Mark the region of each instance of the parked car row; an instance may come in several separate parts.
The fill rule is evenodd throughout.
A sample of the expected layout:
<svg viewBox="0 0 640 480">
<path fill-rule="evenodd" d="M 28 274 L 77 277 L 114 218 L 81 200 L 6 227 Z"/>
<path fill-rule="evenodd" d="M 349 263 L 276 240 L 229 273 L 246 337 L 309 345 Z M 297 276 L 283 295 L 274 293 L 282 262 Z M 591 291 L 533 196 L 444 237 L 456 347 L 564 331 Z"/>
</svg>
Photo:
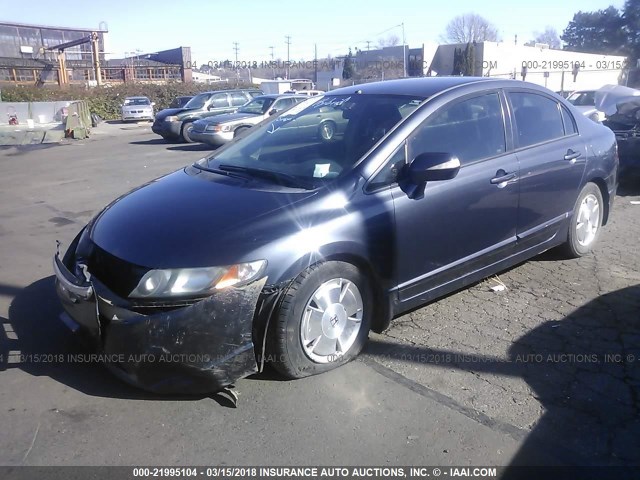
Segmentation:
<svg viewBox="0 0 640 480">
<path fill-rule="evenodd" d="M 182 107 L 165 109 L 157 113 L 151 130 L 166 140 L 173 141 L 193 142 L 189 133 L 194 122 L 207 117 L 233 112 L 256 96 L 261 95 L 262 91 L 255 89 L 240 89 L 234 90 L 205 92 L 194 96 Z"/>
<path fill-rule="evenodd" d="M 285 110 L 309 97 L 298 95 L 284 95 L 263 95 L 255 97 L 233 113 L 208 117 L 194 122 L 188 136 L 193 140 L 215 146 L 223 145 L 253 126 L 272 115 Z"/>
</svg>

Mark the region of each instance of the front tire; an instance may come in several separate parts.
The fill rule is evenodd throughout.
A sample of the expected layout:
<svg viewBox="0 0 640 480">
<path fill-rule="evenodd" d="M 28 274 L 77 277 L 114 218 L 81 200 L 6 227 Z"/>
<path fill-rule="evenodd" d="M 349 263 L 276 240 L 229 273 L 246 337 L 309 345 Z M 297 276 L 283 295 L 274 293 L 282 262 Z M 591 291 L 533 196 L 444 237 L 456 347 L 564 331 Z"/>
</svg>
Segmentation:
<svg viewBox="0 0 640 480">
<path fill-rule="evenodd" d="M 270 333 L 270 347 L 268 351 L 268 357 L 279 372 L 288 378 L 300 378 L 326 372 L 346 363 L 355 358 L 362 349 L 368 337 L 371 321 L 373 303 L 368 280 L 355 266 L 344 262 L 330 261 L 309 267 L 294 280 L 285 293 Z"/>
<path fill-rule="evenodd" d="M 565 249 L 568 255 L 573 258 L 577 258 L 586 255 L 591 252 L 592 248 L 597 242 L 602 226 L 604 210 L 604 204 L 602 194 L 598 186 L 593 183 L 587 183 L 581 191 L 575 204 L 569 228 L 567 241 L 565 245 Z"/>
<path fill-rule="evenodd" d="M 249 128 L 250 127 L 243 126 L 242 127 L 238 127 L 234 132 L 234 138 L 235 138 L 241 135 L 246 132 Z"/>
<path fill-rule="evenodd" d="M 192 143 L 195 141 L 190 137 L 189 132 L 192 126 L 192 122 L 187 122 L 182 126 L 181 135 L 183 141 L 187 143 Z"/>
</svg>

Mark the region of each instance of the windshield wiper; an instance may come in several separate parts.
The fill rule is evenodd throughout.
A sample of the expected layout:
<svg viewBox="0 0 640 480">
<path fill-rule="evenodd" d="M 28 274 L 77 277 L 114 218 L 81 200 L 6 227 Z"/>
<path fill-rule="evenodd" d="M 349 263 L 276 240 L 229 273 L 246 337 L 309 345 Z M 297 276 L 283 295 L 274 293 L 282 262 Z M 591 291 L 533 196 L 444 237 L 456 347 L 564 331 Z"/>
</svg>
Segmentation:
<svg viewBox="0 0 640 480">
<path fill-rule="evenodd" d="M 246 180 L 246 176 L 235 174 L 231 171 L 228 171 L 214 168 L 206 167 L 195 162 L 192 166 L 200 170 L 230 177 L 238 178 Z"/>
<path fill-rule="evenodd" d="M 272 171 L 258 168 L 224 164 L 219 165 L 219 169 L 228 172 L 233 172 L 244 173 L 248 175 L 272 180 L 280 184 L 296 187 L 300 187 L 308 190 L 312 190 L 316 187 L 310 182 L 290 174 L 276 171 Z"/>
</svg>

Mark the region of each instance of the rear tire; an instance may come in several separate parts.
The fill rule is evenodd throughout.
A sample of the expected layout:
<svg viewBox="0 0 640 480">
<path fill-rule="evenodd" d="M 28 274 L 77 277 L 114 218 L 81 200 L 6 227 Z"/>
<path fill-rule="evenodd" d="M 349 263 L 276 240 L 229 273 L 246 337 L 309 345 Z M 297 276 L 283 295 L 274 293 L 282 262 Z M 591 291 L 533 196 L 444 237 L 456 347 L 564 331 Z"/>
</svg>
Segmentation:
<svg viewBox="0 0 640 480">
<path fill-rule="evenodd" d="M 270 330 L 267 357 L 281 374 L 288 378 L 301 378 L 329 371 L 352 360 L 362 349 L 368 337 L 371 322 L 373 303 L 368 280 L 355 266 L 344 262 L 330 261 L 309 267 L 294 280 L 285 293 Z"/>
<path fill-rule="evenodd" d="M 589 254 L 596 243 L 599 237 L 603 221 L 604 205 L 602 194 L 598 186 L 593 183 L 587 183 L 580 192 L 576 201 L 570 223 L 567 241 L 564 247 L 567 254 L 572 258 L 576 258 Z"/>
</svg>

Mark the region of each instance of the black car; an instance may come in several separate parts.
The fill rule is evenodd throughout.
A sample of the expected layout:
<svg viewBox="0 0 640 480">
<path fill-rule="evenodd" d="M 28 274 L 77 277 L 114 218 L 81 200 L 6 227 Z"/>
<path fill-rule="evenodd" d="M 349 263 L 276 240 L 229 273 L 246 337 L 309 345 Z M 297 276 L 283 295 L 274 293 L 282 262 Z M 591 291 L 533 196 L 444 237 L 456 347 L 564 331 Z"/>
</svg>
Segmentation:
<svg viewBox="0 0 640 480">
<path fill-rule="evenodd" d="M 610 130 L 582 116 L 570 104 L 545 88 L 519 81 L 463 77 L 438 77 L 397 80 L 342 88 L 306 101 L 260 124 L 198 162 L 144 185 L 107 206 L 79 233 L 62 258 L 54 257 L 58 293 L 65 310 L 64 322 L 89 334 L 109 367 L 127 381 L 156 392 L 213 391 L 261 369 L 266 360 L 288 378 L 298 378 L 330 370 L 351 360 L 361 351 L 370 330 L 383 331 L 395 316 L 561 244 L 570 256 L 586 255 L 592 248 L 609 216 L 615 193 L 618 162 L 615 138 Z M 338 109 L 346 125 L 343 134 L 327 142 L 319 129 L 307 129 L 311 119 L 319 126 L 325 114 L 335 116 Z M 316 134 L 297 135 L 298 126 Z"/>
<path fill-rule="evenodd" d="M 616 137 L 619 149 L 620 167 L 619 176 L 628 178 L 640 176 L 640 90 L 634 89 L 619 85 L 607 85 L 595 92 L 595 101 L 597 108 L 605 113 L 605 119 L 601 122 L 613 131 Z"/>
<path fill-rule="evenodd" d="M 166 140 L 175 140 L 192 143 L 188 133 L 193 122 L 206 117 L 232 112 L 249 101 L 255 96 L 263 94 L 260 90 L 250 89 L 239 89 L 235 90 L 223 90 L 200 93 L 188 101 L 183 107 L 164 109 L 157 113 L 151 130 Z"/>
</svg>

